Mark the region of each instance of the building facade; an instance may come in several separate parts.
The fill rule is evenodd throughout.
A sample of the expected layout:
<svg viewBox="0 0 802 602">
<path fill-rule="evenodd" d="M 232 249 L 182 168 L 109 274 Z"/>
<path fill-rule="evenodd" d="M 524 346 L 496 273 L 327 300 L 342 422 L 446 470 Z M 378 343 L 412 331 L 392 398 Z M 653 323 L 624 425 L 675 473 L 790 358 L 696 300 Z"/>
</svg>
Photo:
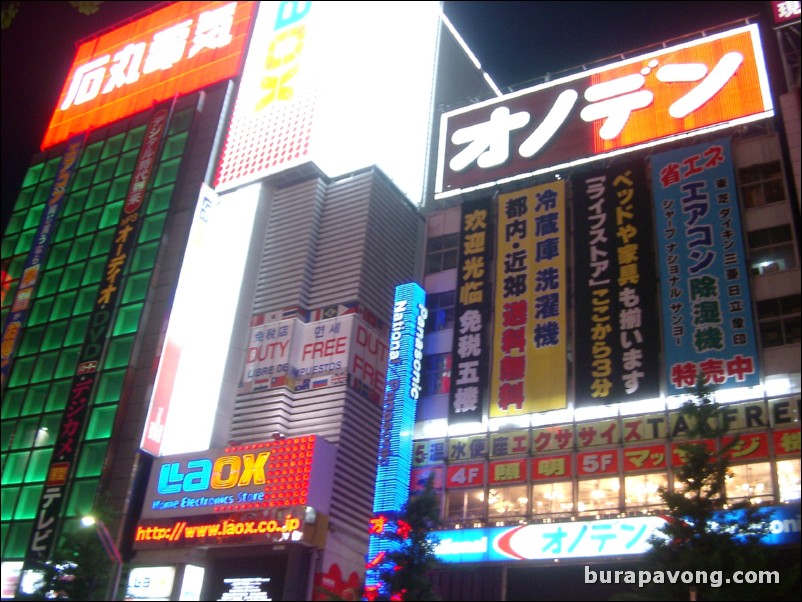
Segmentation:
<svg viewBox="0 0 802 602">
<path fill-rule="evenodd" d="M 416 374 L 414 437 L 404 436 L 411 467 L 389 477 L 412 492 L 432 473 L 444 504 L 438 583 L 450 599 L 531 599 L 532 570 L 561 563 L 632 562 L 659 521 L 658 486 L 670 486 L 685 426 L 677 410 L 698 370 L 718 384 L 732 432 L 742 438 L 727 496 L 752 499 L 775 509 L 774 544 L 799 546 L 799 61 L 781 94 L 771 94 L 758 31 L 754 26 L 712 32 L 651 53 L 435 116 L 435 108 L 490 94 L 440 15 L 435 3 L 362 3 L 207 2 L 170 4 L 80 47 L 39 154 L 33 160 L 1 244 L 9 287 L 2 300 L 2 598 L 29 591 L 38 565 L 56 556 L 60 535 L 77 529 L 87 513 L 102 513 L 101 539 L 118 552 L 110 596 L 130 599 L 357 598 L 371 557 L 369 527 L 388 454 L 388 352 L 395 327 L 410 326 L 424 353 Z M 472 149 L 469 127 L 520 119 L 525 112 L 531 120 L 507 131 L 509 147 Z M 417 281 L 426 292 L 415 319 L 399 318 L 397 290 Z M 179 53 L 150 52 L 175 32 L 186 32 Z M 602 84 L 640 74 L 631 97 Z M 396 56 L 399 39 L 415 39 L 421 57 Z M 410 91 L 402 110 L 389 109 L 399 85 Z M 349 64 L 352 79 L 331 81 L 334 65 Z M 679 100 L 681 117 L 654 118 Z M 689 82 L 706 82 L 704 103 Z M 139 85 L 121 66 L 139 67 Z M 353 91 L 346 106 L 336 100 L 344 88 Z M 671 92 L 653 90 L 657 81 L 674 85 Z"/>
<path fill-rule="evenodd" d="M 442 115 L 436 191 L 427 211 L 423 283 L 429 312 L 413 447 L 412 490 L 419 489 L 431 474 L 443 501 L 438 584 L 446 599 L 557 599 L 570 581 L 582 599 L 607 599 L 614 591 L 583 583 L 582 567 L 629 569 L 649 547 L 646 539 L 664 522 L 660 487 L 672 490 L 687 426 L 679 409 L 700 373 L 714 387 L 730 431 L 716 446 L 738 435 L 727 492 L 729 501 L 749 500 L 773 509 L 770 543 L 799 551 L 800 445 L 800 290 L 798 141 L 786 137 L 799 126 L 798 51 L 764 55 L 796 76 L 776 82 L 776 111 L 766 78 L 749 68 L 752 43 L 758 65 L 764 56 L 757 24 L 742 24 L 741 28 L 704 33 L 655 50 L 586 67 L 581 71 Z M 679 71 L 695 63 L 709 73 L 734 60 L 719 85 L 691 103 L 694 85 L 679 84 Z M 762 32 L 769 48 L 799 28 L 799 16 Z M 713 287 L 704 292 L 697 287 L 702 280 Z"/>
<path fill-rule="evenodd" d="M 4 600 L 34 589 L 39 566 L 57 557 L 62 535 L 83 528 L 81 519 L 91 513 L 101 520 L 96 532 L 110 553 L 109 596 L 115 599 L 214 599 L 255 591 L 272 599 L 310 599 L 356 587 L 367 550 L 388 339 L 395 287 L 416 280 L 423 223 L 419 210 L 428 182 L 428 138 L 435 104 L 486 92 L 488 88 L 442 20 L 440 3 L 199 2 L 169 2 L 80 44 L 38 155 L 33 158 L 3 238 L 2 568 Z M 410 38 L 417 43 L 401 56 L 394 50 Z"/>
</svg>

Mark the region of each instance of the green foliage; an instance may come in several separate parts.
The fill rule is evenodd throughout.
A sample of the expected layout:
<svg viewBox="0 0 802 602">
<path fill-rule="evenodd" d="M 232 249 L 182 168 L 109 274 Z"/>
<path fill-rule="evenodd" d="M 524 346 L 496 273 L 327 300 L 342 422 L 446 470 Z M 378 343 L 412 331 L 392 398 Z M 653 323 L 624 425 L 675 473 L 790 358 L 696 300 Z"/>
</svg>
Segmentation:
<svg viewBox="0 0 802 602">
<path fill-rule="evenodd" d="M 1 16 L 2 18 L 1 29 L 6 29 L 11 26 L 21 7 L 21 2 L 17 0 L 12 1 L 3 1 L 0 7 Z M 80 13 L 84 15 L 92 15 L 98 12 L 103 1 L 74 1 L 70 0 L 69 4 L 73 7 Z M 28 4 L 32 4 L 30 1 Z"/>
<path fill-rule="evenodd" d="M 65 525 L 52 561 L 43 567 L 43 576 L 37 591 L 24 599 L 31 600 L 69 600 L 92 601 L 107 600 L 107 595 L 112 582 L 115 566 L 105 551 L 97 531 L 97 526 L 84 526 L 78 518 Z M 92 514 L 98 519 L 109 525 L 109 516 L 101 511 Z M 101 504 L 100 508 L 108 507 Z"/>
<path fill-rule="evenodd" d="M 11 24 L 19 11 L 20 5 L 19 1 L 5 1 L 0 4 L 1 27 L 3 30 L 8 28 Z"/>
<path fill-rule="evenodd" d="M 645 556 L 642 568 L 653 571 L 705 571 L 708 576 L 715 574 L 723 577 L 717 587 L 710 577 L 705 584 L 699 580 L 694 584 L 693 599 L 690 584 L 664 583 L 639 589 L 625 599 L 672 600 L 784 600 L 782 589 L 794 581 L 790 575 L 781 575 L 781 586 L 725 583 L 737 571 L 776 570 L 771 560 L 771 550 L 760 540 L 768 531 L 768 522 L 763 510 L 747 501 L 734 504 L 728 502 L 726 495 L 726 481 L 730 474 L 730 451 L 738 442 L 737 436 L 728 444 L 722 445 L 719 438 L 726 433 L 726 423 L 721 413 L 721 407 L 712 398 L 713 389 L 700 378 L 692 392 L 694 397 L 683 404 L 681 412 L 688 425 L 685 442 L 678 446 L 685 462 L 674 470 L 675 487 L 673 492 L 662 487 L 660 494 L 668 509 L 662 534 L 650 538 L 651 549 Z"/>
<path fill-rule="evenodd" d="M 388 558 L 395 566 L 395 570 L 384 572 L 381 576 L 391 594 L 390 599 L 410 601 L 427 601 L 440 600 L 439 595 L 434 591 L 431 575 L 432 570 L 440 564 L 434 551 L 439 539 L 431 533 L 441 526 L 439 499 L 433 487 L 433 478 L 431 474 L 423 490 L 411 495 L 398 517 L 399 529 L 397 533 L 387 533 L 386 537 L 399 543 L 399 549 L 388 554 Z"/>
<path fill-rule="evenodd" d="M 70 0 L 69 4 L 78 10 L 79 13 L 86 15 L 91 15 L 97 13 L 103 1 L 76 1 Z"/>
</svg>

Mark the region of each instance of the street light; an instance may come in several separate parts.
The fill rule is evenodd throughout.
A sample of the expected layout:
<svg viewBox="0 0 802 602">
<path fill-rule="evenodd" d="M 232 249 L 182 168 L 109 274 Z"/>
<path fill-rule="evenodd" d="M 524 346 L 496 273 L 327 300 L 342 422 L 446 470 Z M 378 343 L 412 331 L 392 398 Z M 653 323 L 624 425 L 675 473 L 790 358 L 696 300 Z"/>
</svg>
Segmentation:
<svg viewBox="0 0 802 602">
<path fill-rule="evenodd" d="M 103 521 L 91 516 L 85 516 L 80 520 L 85 527 L 96 526 L 96 531 L 106 553 L 114 566 L 114 575 L 112 583 L 112 589 L 108 591 L 105 599 L 112 601 L 117 600 L 117 596 L 122 568 L 122 559 L 119 551 L 116 545 Z"/>
</svg>

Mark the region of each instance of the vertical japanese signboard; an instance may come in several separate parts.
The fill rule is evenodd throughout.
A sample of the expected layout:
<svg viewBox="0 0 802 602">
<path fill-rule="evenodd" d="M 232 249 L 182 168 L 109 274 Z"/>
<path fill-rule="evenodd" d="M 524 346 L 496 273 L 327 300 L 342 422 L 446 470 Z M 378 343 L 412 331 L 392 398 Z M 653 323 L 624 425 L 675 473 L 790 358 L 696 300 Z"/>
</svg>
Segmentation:
<svg viewBox="0 0 802 602">
<path fill-rule="evenodd" d="M 667 380 L 666 394 L 681 394 L 685 388 L 694 385 L 698 374 L 702 373 L 707 381 L 720 388 L 757 385 L 759 381 L 757 352 L 748 279 L 748 271 L 743 244 L 731 145 L 726 138 L 652 156 L 652 172 L 661 281 L 664 350 Z"/>
<path fill-rule="evenodd" d="M 69 142 L 56 171 L 56 177 L 45 204 L 40 222 L 34 237 L 32 246 L 26 259 L 14 301 L 3 326 L 2 343 L 0 350 L 0 386 L 5 389 L 14 354 L 27 318 L 29 307 L 41 272 L 42 264 L 50 245 L 56 222 L 73 175 L 77 167 L 84 145 L 85 135 L 79 135 Z"/>
<path fill-rule="evenodd" d="M 566 408 L 566 286 L 565 185 L 562 180 L 499 196 L 495 299 L 494 358 L 492 368 L 490 417 L 511 416 Z"/>
<path fill-rule="evenodd" d="M 26 569 L 48 560 L 56 542 L 57 530 L 61 508 L 74 472 L 84 430 L 90 402 L 98 383 L 98 370 L 104 354 L 118 299 L 123 289 L 122 283 L 141 225 L 146 202 L 146 193 L 158 156 L 169 115 L 166 107 L 155 111 L 148 124 L 116 230 L 94 307 L 89 319 L 86 336 L 81 349 L 65 409 L 57 435 L 41 498 L 37 509 L 25 559 Z"/>
<path fill-rule="evenodd" d="M 656 316 L 656 280 L 652 247 L 652 208 L 644 167 L 640 162 L 628 162 L 612 168 L 584 173 L 574 179 L 573 239 L 575 291 L 575 335 L 574 351 L 575 398 L 577 406 L 605 404 L 659 397 L 659 331 Z"/>
<path fill-rule="evenodd" d="M 489 198 L 463 203 L 460 245 L 460 264 L 458 270 L 458 285 L 455 309 L 454 344 L 455 358 L 452 377 L 453 385 L 450 394 L 449 423 L 481 422 L 484 412 L 484 402 L 488 376 L 487 370 L 489 355 L 486 341 L 489 328 L 487 321 L 490 300 L 489 271 L 490 231 L 488 227 L 490 212 Z"/>
</svg>

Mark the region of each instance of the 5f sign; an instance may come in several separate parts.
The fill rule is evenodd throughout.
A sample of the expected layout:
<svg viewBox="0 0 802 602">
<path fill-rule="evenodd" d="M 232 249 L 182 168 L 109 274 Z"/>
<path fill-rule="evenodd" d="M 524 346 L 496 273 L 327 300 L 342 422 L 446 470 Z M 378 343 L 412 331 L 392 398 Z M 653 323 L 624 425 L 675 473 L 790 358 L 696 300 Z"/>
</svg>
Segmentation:
<svg viewBox="0 0 802 602">
<path fill-rule="evenodd" d="M 219 457 L 213 462 L 209 459 L 189 460 L 184 467 L 182 462 L 171 462 L 165 464 L 160 468 L 157 491 L 161 495 L 198 492 L 210 489 L 224 489 L 254 485 L 264 485 L 266 481 L 265 468 L 270 455 L 270 452 L 262 452 L 257 455 L 244 453 L 241 457 L 233 455 Z"/>
</svg>

